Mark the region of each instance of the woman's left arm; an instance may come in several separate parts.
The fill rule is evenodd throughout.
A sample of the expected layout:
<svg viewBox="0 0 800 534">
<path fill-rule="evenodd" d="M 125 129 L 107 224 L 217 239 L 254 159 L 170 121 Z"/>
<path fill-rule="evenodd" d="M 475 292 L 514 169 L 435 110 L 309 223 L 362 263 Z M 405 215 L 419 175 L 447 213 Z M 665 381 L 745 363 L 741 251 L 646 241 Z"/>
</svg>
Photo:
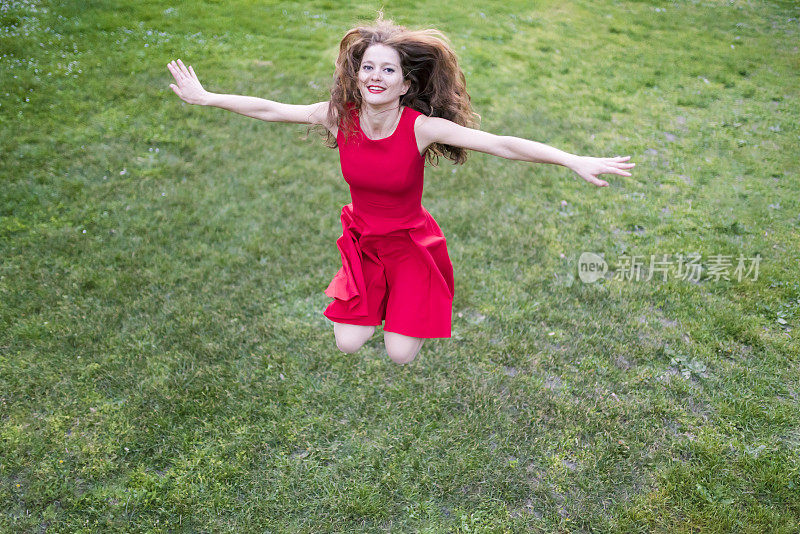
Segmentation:
<svg viewBox="0 0 800 534">
<path fill-rule="evenodd" d="M 500 136 L 479 130 L 465 127 L 443 118 L 423 116 L 415 130 L 418 138 L 424 140 L 425 146 L 435 143 L 457 146 L 487 153 L 508 159 L 540 163 L 547 163 L 561 165 L 570 169 L 588 182 L 601 187 L 609 186 L 607 182 L 598 178 L 599 174 L 618 174 L 624 176 L 632 176 L 624 169 L 631 169 L 636 164 L 627 162 L 631 156 L 608 158 L 599 158 L 574 155 L 542 143 L 513 136 Z"/>
</svg>

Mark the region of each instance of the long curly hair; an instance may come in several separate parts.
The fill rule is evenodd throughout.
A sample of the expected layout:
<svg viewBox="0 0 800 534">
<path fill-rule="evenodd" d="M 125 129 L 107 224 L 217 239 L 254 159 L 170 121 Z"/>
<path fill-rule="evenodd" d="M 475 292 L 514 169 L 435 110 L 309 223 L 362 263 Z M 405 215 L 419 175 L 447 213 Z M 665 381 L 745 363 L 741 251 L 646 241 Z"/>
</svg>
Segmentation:
<svg viewBox="0 0 800 534">
<path fill-rule="evenodd" d="M 348 110 L 349 106 L 361 107 L 362 98 L 357 86 L 358 74 L 364 53 L 370 45 L 380 43 L 394 48 L 400 56 L 403 79 L 411 81 L 409 89 L 400 99 L 400 104 L 414 109 L 427 116 L 440 117 L 467 127 L 477 127 L 481 116 L 472 110 L 470 97 L 466 89 L 466 80 L 449 40 L 441 31 L 434 29 L 410 30 L 383 18 L 383 12 L 379 11 L 375 22 L 369 26 L 358 26 L 348 31 L 341 41 L 335 71 L 328 114 L 329 122 L 339 124 L 346 138 L 355 133 L 355 121 Z M 462 164 L 467 160 L 468 149 L 434 142 L 426 150 L 425 156 L 430 165 L 437 166 L 440 155 L 450 159 L 456 164 Z M 331 148 L 338 147 L 334 137 L 328 130 L 326 143 Z"/>
</svg>

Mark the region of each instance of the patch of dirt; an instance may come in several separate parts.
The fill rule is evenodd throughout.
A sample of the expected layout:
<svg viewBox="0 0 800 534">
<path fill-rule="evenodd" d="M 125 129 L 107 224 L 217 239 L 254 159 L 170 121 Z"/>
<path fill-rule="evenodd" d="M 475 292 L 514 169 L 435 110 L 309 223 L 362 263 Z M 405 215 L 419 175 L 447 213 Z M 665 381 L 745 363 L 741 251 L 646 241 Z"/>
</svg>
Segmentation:
<svg viewBox="0 0 800 534">
<path fill-rule="evenodd" d="M 678 326 L 678 322 L 679 321 L 666 318 L 666 317 L 661 316 L 658 318 L 662 325 L 667 328 L 673 328 L 677 326 Z"/>
<path fill-rule="evenodd" d="M 613 361 L 615 366 L 623 370 L 629 370 L 632 365 L 630 361 L 624 356 L 620 354 L 616 354 Z"/>
<path fill-rule="evenodd" d="M 533 515 L 537 519 L 542 519 L 543 515 L 537 508 L 534 503 L 532 499 L 528 498 L 523 505 L 511 511 L 510 515 L 513 519 L 521 516 L 524 514 Z"/>
<path fill-rule="evenodd" d="M 546 379 L 544 384 L 545 388 L 553 391 L 557 391 L 563 388 L 563 384 L 561 380 L 558 376 L 549 375 Z"/>
</svg>

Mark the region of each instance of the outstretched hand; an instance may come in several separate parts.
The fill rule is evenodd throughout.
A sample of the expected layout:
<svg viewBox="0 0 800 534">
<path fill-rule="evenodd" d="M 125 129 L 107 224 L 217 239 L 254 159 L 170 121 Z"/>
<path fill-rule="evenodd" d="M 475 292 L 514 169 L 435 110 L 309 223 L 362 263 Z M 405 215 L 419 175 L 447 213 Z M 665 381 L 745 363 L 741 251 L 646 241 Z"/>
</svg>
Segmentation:
<svg viewBox="0 0 800 534">
<path fill-rule="evenodd" d="M 631 174 L 623 169 L 630 169 L 635 166 L 635 163 L 626 162 L 631 156 L 607 158 L 599 158 L 578 156 L 567 166 L 582 178 L 588 182 L 600 187 L 605 187 L 609 185 L 607 182 L 598 178 L 599 174 L 606 174 L 610 173 L 617 174 L 624 176 L 631 176 Z"/>
<path fill-rule="evenodd" d="M 169 86 L 181 99 L 190 104 L 203 104 L 205 98 L 209 93 L 203 88 L 193 70 L 191 65 L 187 68 L 179 58 L 177 62 L 171 61 L 168 65 L 168 69 L 172 74 L 177 85 L 171 83 Z"/>
</svg>

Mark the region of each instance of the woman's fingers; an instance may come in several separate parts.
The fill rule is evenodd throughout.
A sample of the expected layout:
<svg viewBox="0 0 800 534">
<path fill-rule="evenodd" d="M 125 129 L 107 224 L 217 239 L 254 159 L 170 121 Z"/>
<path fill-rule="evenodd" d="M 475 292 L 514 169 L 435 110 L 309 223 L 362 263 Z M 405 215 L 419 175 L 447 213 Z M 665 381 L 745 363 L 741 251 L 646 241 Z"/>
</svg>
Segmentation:
<svg viewBox="0 0 800 534">
<path fill-rule="evenodd" d="M 180 59 L 177 60 L 182 73 L 187 77 L 191 77 L 190 73 L 186 67 Z"/>
<path fill-rule="evenodd" d="M 184 100 L 184 96 L 183 91 L 185 89 L 187 81 L 184 75 L 175 63 L 174 60 L 168 64 L 168 67 L 175 80 L 176 84 L 169 84 L 169 86 L 178 97 Z"/>
<path fill-rule="evenodd" d="M 178 59 L 176 63 L 178 69 L 182 76 L 186 77 L 190 77 L 189 76 L 188 72 L 180 59 Z"/>
<path fill-rule="evenodd" d="M 628 165 L 632 166 L 636 164 L 634 163 L 628 162 L 624 162 L 629 159 L 630 159 L 630 155 L 625 157 L 604 158 L 608 161 L 614 164 L 621 165 Z"/>
<path fill-rule="evenodd" d="M 168 64 L 168 68 L 174 79 L 177 84 L 180 84 L 180 78 L 178 74 L 175 70 L 172 64 Z"/>
<path fill-rule="evenodd" d="M 182 72 L 174 61 L 168 64 L 169 69 L 176 81 L 180 84 L 184 77 Z"/>
<path fill-rule="evenodd" d="M 603 171 L 604 175 L 605 173 L 612 174 L 616 174 L 624 176 L 631 176 L 631 173 L 628 172 L 616 166 L 611 165 L 606 169 L 608 170 Z"/>
<path fill-rule="evenodd" d="M 632 174 L 626 170 L 635 167 L 634 163 L 625 162 L 630 159 L 630 156 L 618 156 L 611 158 L 583 158 L 579 159 L 577 165 L 571 167 L 580 177 L 592 184 L 601 187 L 606 187 L 610 184 L 598 177 L 603 174 L 615 174 L 628 177 Z"/>
<path fill-rule="evenodd" d="M 181 87 L 193 82 L 193 81 L 199 83 L 198 79 L 191 66 L 187 68 L 180 59 L 179 60 L 168 63 L 168 68 L 175 79 L 179 87 Z"/>
<path fill-rule="evenodd" d="M 594 175 L 595 174 L 579 174 L 582 178 L 592 184 L 597 186 L 602 187 L 608 186 L 608 183 Z M 601 172 L 597 174 L 602 174 Z"/>
<path fill-rule="evenodd" d="M 192 67 L 184 64 L 179 58 L 177 61 L 173 60 L 168 63 L 168 68 L 175 80 L 175 84 L 170 84 L 170 87 L 181 99 L 190 104 L 202 104 L 204 96 L 207 92 L 202 86 L 197 77 Z"/>
<path fill-rule="evenodd" d="M 177 62 L 173 60 L 167 65 L 170 71 L 178 82 L 186 78 L 191 78 L 189 72 L 183 64 L 180 58 Z"/>
<path fill-rule="evenodd" d="M 630 169 L 634 167 L 636 163 L 624 163 L 617 161 L 617 158 L 612 158 L 606 163 L 611 167 L 618 169 Z"/>
</svg>

